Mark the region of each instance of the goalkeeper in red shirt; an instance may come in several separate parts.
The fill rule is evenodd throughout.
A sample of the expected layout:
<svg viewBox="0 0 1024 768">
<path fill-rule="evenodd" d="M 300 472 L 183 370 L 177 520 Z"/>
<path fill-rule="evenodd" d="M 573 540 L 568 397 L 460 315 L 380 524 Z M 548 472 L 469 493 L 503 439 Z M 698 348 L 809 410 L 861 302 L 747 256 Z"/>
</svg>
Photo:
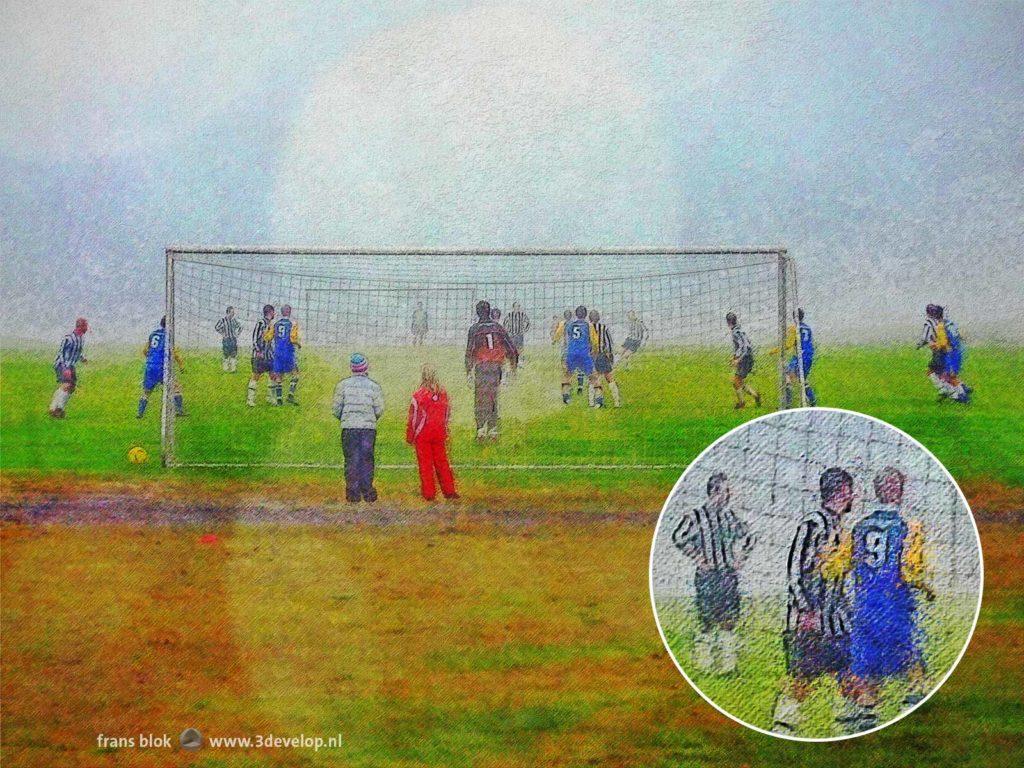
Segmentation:
<svg viewBox="0 0 1024 768">
<path fill-rule="evenodd" d="M 415 448 L 419 471 L 422 495 L 428 502 L 436 498 L 435 474 L 440 484 L 443 495 L 450 500 L 458 498 L 453 475 L 447 454 L 448 428 L 450 409 L 447 393 L 439 383 L 436 371 L 432 365 L 424 364 L 420 388 L 413 394 L 408 415 L 406 441 Z"/>
<path fill-rule="evenodd" d="M 519 354 L 506 329 L 491 318 L 491 307 L 488 301 L 479 301 L 476 305 L 477 321 L 469 328 L 465 361 L 466 371 L 475 385 L 475 415 L 478 440 L 496 440 L 498 436 L 498 411 L 497 400 L 505 361 L 509 363 L 511 373 L 517 369 Z"/>
</svg>

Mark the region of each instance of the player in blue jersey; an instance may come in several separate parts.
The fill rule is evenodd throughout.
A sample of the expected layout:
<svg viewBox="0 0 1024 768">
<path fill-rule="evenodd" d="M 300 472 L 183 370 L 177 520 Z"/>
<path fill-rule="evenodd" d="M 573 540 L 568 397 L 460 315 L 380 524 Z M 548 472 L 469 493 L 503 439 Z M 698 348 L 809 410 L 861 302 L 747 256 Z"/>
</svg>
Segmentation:
<svg viewBox="0 0 1024 768">
<path fill-rule="evenodd" d="M 814 359 L 815 349 L 812 330 L 804 320 L 804 310 L 797 309 L 796 324 L 791 324 L 787 330 L 783 352 L 788 358 L 785 369 L 785 377 L 784 400 L 786 409 L 792 407 L 794 388 L 799 386 L 802 380 L 807 403 L 813 407 L 817 405 L 816 395 L 809 382 L 809 376 Z M 776 355 L 779 351 L 777 348 L 771 351 Z"/>
<path fill-rule="evenodd" d="M 150 333 L 146 345 L 141 352 L 145 360 L 142 387 L 142 394 L 138 403 L 137 418 L 143 418 L 148 404 L 149 397 L 154 389 L 163 382 L 164 378 L 166 347 L 166 318 L 162 318 L 159 327 Z M 175 412 L 177 416 L 184 416 L 183 398 L 178 378 L 174 377 L 172 389 Z M 173 355 L 178 371 L 182 370 L 181 360 L 175 349 Z"/>
<path fill-rule="evenodd" d="M 851 558 L 852 596 L 850 610 L 850 670 L 857 692 L 839 725 L 847 732 L 861 732 L 879 724 L 876 709 L 884 683 L 895 678 L 907 680 L 910 686 L 904 705 L 910 707 L 923 699 L 925 675 L 917 613 L 918 595 L 933 599 L 933 594 L 924 582 L 923 535 L 920 523 L 906 521 L 901 512 L 906 476 L 894 467 L 885 467 L 873 480 L 877 500 L 871 513 L 856 524 L 853 529 Z"/>
<path fill-rule="evenodd" d="M 299 373 L 297 357 L 297 351 L 301 347 L 298 323 L 291 318 L 292 308 L 288 304 L 281 307 L 281 316 L 265 332 L 265 340 L 273 343 L 273 356 L 270 376 L 273 386 L 276 405 L 283 405 L 283 377 L 287 374 L 291 375 L 287 402 L 297 406 L 296 392 L 299 381 Z"/>
<path fill-rule="evenodd" d="M 565 404 L 570 403 L 572 374 L 576 372 L 581 373 L 590 379 L 589 402 L 590 407 L 603 407 L 603 398 L 595 368 L 592 350 L 597 346 L 597 339 L 592 325 L 588 320 L 588 312 L 586 307 L 580 306 L 575 309 L 575 317 L 565 324 L 564 332 L 566 345 L 565 367 L 562 384 L 562 399 Z"/>
<path fill-rule="evenodd" d="M 939 393 L 939 403 L 949 399 L 962 404 L 969 404 L 971 391 L 960 379 L 959 374 L 965 354 L 957 325 L 945 317 L 944 308 L 938 305 L 930 304 L 926 308 L 926 319 L 917 348 L 928 346 L 932 353 L 927 372 L 929 378 Z M 953 332 L 952 338 L 949 331 Z"/>
</svg>

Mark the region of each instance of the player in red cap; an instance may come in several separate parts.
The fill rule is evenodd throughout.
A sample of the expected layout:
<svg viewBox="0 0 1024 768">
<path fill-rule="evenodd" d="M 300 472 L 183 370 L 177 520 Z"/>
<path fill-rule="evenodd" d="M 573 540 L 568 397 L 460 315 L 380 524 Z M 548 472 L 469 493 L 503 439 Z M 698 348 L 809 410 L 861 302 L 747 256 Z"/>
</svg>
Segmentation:
<svg viewBox="0 0 1024 768">
<path fill-rule="evenodd" d="M 431 501 L 436 497 L 435 474 L 445 498 L 453 499 L 458 498 L 453 475 L 447 454 L 448 429 L 450 410 L 447 392 L 439 383 L 436 371 L 432 365 L 426 363 L 422 369 L 421 385 L 413 395 L 408 414 L 406 440 L 415 447 L 421 483 L 421 493 L 426 500 Z"/>
<path fill-rule="evenodd" d="M 87 362 L 84 353 L 84 336 L 88 329 L 88 322 L 83 316 L 76 320 L 74 331 L 64 336 L 53 364 L 58 386 L 51 400 L 49 411 L 51 417 L 60 419 L 65 417 L 65 413 L 68 402 L 77 385 L 77 374 L 76 365 Z"/>
</svg>

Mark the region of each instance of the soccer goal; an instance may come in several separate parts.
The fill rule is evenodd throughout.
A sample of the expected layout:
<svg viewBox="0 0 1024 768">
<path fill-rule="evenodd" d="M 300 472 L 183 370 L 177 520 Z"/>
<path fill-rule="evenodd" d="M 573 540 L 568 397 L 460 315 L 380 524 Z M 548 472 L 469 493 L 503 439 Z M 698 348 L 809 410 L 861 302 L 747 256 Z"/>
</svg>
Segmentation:
<svg viewBox="0 0 1024 768">
<path fill-rule="evenodd" d="M 389 250 L 218 247 L 171 247 L 166 251 L 166 309 L 168 341 L 181 356 L 181 369 L 168 354 L 165 377 L 183 391 L 188 418 L 176 418 L 166 385 L 162 421 L 162 457 L 167 466 L 338 466 L 341 462 L 338 424 L 331 412 L 332 393 L 339 379 L 349 374 L 349 356 L 357 352 L 369 359 L 369 375 L 383 386 L 386 407 L 377 432 L 378 467 L 411 467 L 414 459 L 405 441 L 406 413 L 424 363 L 434 366 L 451 399 L 451 456 L 457 467 L 503 469 L 680 467 L 702 447 L 688 444 L 687 431 L 696 419 L 732 413 L 732 340 L 724 316 L 733 312 L 754 349 L 754 367 L 748 380 L 761 394 L 763 408 L 777 408 L 782 400 L 784 335 L 797 304 L 795 270 L 785 249 L 461 250 Z M 489 441 L 475 441 L 474 395 L 465 370 L 466 337 L 479 301 L 486 301 L 521 350 L 520 367 L 504 371 L 497 397 L 500 422 Z M 297 374 L 283 374 L 283 392 L 294 390 L 295 406 L 267 402 L 268 376 L 256 369 L 255 402 L 251 396 L 253 335 L 268 304 L 278 319 L 285 304 L 298 331 Z M 596 311 L 613 349 L 610 376 L 617 390 L 613 399 L 608 376 L 595 374 L 606 408 L 589 408 L 594 381 L 583 372 L 566 374 L 561 323 L 580 306 Z M 236 327 L 236 361 L 223 360 L 232 345 L 223 330 Z M 236 324 L 222 322 L 231 306 Z M 570 394 L 566 405 L 563 384 L 568 377 Z"/>
</svg>

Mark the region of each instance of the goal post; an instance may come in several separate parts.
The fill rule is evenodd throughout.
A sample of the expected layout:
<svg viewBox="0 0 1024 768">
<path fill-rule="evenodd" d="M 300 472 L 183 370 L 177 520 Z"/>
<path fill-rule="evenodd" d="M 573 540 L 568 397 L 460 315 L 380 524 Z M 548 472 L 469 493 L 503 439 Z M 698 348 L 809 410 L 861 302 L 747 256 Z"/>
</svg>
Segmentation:
<svg viewBox="0 0 1024 768">
<path fill-rule="evenodd" d="M 370 358 L 370 374 L 383 386 L 387 407 L 378 429 L 378 461 L 381 466 L 413 466 L 404 438 L 404 416 L 424 362 L 435 366 L 452 398 L 452 460 L 462 468 L 682 467 L 687 457 L 672 451 L 670 429 L 675 413 L 698 417 L 707 410 L 732 408 L 729 363 L 732 350 L 724 314 L 734 312 L 754 345 L 757 362 L 751 378 L 771 408 L 782 404 L 784 364 L 780 351 L 796 304 L 794 264 L 784 248 L 467 250 L 463 249 L 406 249 L 386 250 L 225 246 L 176 246 L 166 249 L 167 344 L 162 415 L 162 457 L 166 466 L 339 466 L 338 426 L 330 411 L 334 386 L 348 371 L 348 356 L 357 351 Z M 507 372 L 500 393 L 501 441 L 481 449 L 473 445 L 473 399 L 463 367 L 467 333 L 481 299 L 502 313 L 497 322 L 522 334 L 524 368 Z M 622 395 L 623 410 L 582 421 L 588 398 L 573 375 L 571 406 L 562 405 L 562 341 L 551 336 L 564 314 L 580 306 L 597 311 L 615 346 L 614 380 Z M 279 310 L 287 304 L 299 329 L 297 408 L 267 407 L 267 375 L 258 376 L 255 406 L 249 406 L 252 334 L 266 304 Z M 222 336 L 214 329 L 230 305 L 242 327 L 237 339 L 237 373 L 221 366 Z M 172 397 L 175 381 L 182 386 L 188 419 L 176 419 Z M 642 334 L 638 350 L 622 354 L 630 334 Z M 600 389 L 612 407 L 609 381 L 599 376 Z M 180 372 L 171 349 L 178 349 L 184 361 Z"/>
</svg>

